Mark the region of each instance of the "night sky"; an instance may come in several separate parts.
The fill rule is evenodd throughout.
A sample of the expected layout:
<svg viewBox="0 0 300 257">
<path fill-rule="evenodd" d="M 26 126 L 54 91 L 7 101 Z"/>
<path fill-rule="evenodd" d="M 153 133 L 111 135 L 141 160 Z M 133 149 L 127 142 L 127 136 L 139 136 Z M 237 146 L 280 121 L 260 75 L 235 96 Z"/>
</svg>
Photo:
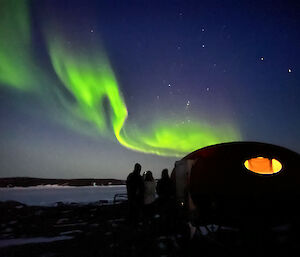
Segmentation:
<svg viewBox="0 0 300 257">
<path fill-rule="evenodd" d="M 125 178 L 137 161 L 141 163 L 143 171 L 151 170 L 157 178 L 163 168 L 172 169 L 175 161 L 192 151 L 216 143 L 236 141 L 257 141 L 275 144 L 300 152 L 300 60 L 300 5 L 298 1 L 80 1 L 51 0 L 36 1 L 0 0 L 0 177 L 21 176 L 56 178 Z"/>
</svg>

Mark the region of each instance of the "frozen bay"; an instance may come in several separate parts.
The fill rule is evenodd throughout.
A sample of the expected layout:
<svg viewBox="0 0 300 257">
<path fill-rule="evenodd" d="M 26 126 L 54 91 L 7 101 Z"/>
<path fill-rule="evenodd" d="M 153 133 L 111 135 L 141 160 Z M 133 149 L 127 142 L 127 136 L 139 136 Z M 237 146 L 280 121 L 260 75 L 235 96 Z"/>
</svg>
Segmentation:
<svg viewBox="0 0 300 257">
<path fill-rule="evenodd" d="M 56 202 L 71 203 L 84 203 L 95 202 L 101 200 L 105 200 L 112 203 L 115 194 L 122 194 L 126 193 L 126 185 L 100 186 L 91 186 L 73 187 L 67 186 L 45 185 L 46 186 L 24 187 L 0 188 L 0 201 L 8 201 L 10 200 L 20 202 L 27 205 L 48 206 L 53 206 Z"/>
</svg>

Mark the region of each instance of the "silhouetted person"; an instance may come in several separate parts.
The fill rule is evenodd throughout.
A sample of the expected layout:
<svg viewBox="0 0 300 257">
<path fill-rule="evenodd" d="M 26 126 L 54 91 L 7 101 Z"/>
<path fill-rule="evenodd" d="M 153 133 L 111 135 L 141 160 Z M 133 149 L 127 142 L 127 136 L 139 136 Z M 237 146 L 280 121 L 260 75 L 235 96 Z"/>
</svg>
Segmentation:
<svg viewBox="0 0 300 257">
<path fill-rule="evenodd" d="M 166 232 L 170 232 L 170 228 L 171 229 L 174 222 L 175 210 L 175 187 L 174 183 L 169 176 L 168 171 L 168 169 L 164 169 L 161 174 L 161 177 L 157 183 L 156 191 L 158 195 L 157 204 L 158 202 L 158 207 L 161 218 L 162 226 L 166 231 Z"/>
<path fill-rule="evenodd" d="M 143 214 L 144 214 L 145 221 L 149 222 L 151 220 L 151 216 L 153 216 L 154 212 L 154 204 L 156 196 L 156 183 L 154 179 L 151 171 L 147 171 L 145 174 L 144 179 L 144 195 L 143 199 L 144 205 L 144 210 Z"/>
<path fill-rule="evenodd" d="M 145 175 L 144 184 L 144 205 L 148 205 L 154 202 L 155 201 L 156 189 L 156 183 L 154 179 L 151 171 L 147 171 Z"/>
<path fill-rule="evenodd" d="M 170 178 L 168 173 L 168 169 L 164 169 L 161 174 L 161 179 L 158 181 L 156 189 L 158 196 L 161 200 L 166 201 L 170 200 L 170 198 L 174 197 L 175 191 L 173 182 Z"/>
<path fill-rule="evenodd" d="M 134 167 L 134 170 L 128 176 L 126 182 L 129 210 L 129 220 L 135 223 L 139 220 L 141 214 L 141 210 L 143 203 L 144 189 L 144 185 L 142 177 L 140 174 L 141 170 L 141 165 L 137 162 Z"/>
</svg>

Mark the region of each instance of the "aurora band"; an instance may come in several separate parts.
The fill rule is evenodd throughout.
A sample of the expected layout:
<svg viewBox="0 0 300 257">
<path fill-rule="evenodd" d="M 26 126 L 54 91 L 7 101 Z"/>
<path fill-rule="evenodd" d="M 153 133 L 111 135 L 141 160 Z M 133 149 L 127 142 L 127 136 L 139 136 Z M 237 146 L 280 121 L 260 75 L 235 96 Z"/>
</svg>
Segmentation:
<svg viewBox="0 0 300 257">
<path fill-rule="evenodd" d="M 36 80 L 36 79 L 32 57 L 31 44 L 31 29 L 27 1 L 9 0 L 1 0 L 0 17 L 0 81 L 2 85 L 12 87 L 26 92 L 33 90 Z"/>
<path fill-rule="evenodd" d="M 107 122 L 106 114 L 103 104 L 104 99 L 108 100 L 110 106 L 109 117 L 115 136 L 120 144 L 133 150 L 165 156 L 180 156 L 197 149 L 208 145 L 236 140 L 240 138 L 238 131 L 228 124 L 219 125 L 215 127 L 208 124 L 203 121 L 199 122 L 192 121 L 184 124 L 166 118 L 155 121 L 151 124 L 151 129 L 146 130 L 142 130 L 131 124 L 126 122 L 128 113 L 124 99 L 108 59 L 98 44 L 97 47 L 88 47 L 89 51 L 83 50 L 77 50 L 75 55 L 73 48 L 69 47 L 56 35 L 56 37 L 49 37 L 48 43 L 50 56 L 54 69 L 63 84 L 73 96 L 76 101 L 72 103 L 70 110 L 80 118 L 84 120 L 95 124 L 101 134 L 107 134 L 109 125 Z"/>
<path fill-rule="evenodd" d="M 57 101 L 51 98 L 57 98 L 65 109 L 65 119 L 69 119 L 80 124 L 84 122 L 95 126 L 102 136 L 111 137 L 111 126 L 113 129 L 114 135 L 120 144 L 132 150 L 166 156 L 182 156 L 189 152 L 208 145 L 241 139 L 237 129 L 228 124 L 220 124 L 213 126 L 204 121 L 193 121 L 183 124 L 176 120 L 162 117 L 152 122 L 148 129 L 141 129 L 126 121 L 128 114 L 126 104 L 108 59 L 99 45 L 91 47 L 86 46 L 78 51 L 66 44 L 66 40 L 54 31 L 55 36 L 49 36 L 51 29 L 45 28 L 45 37 L 53 67 L 62 84 L 72 96 L 74 101 L 70 100 L 57 84 L 56 79 L 48 73 L 39 69 L 40 66 L 32 51 L 33 47 L 31 37 L 31 31 L 29 9 L 26 1 L 8 0 L 1 1 L 2 7 L 0 11 L 0 25 L 2 29 L 0 33 L 0 85 L 8 87 L 15 90 L 33 94 L 48 105 L 48 110 L 53 109 L 52 103 Z M 110 109 L 107 114 L 104 104 L 105 100 L 109 103 Z"/>
</svg>

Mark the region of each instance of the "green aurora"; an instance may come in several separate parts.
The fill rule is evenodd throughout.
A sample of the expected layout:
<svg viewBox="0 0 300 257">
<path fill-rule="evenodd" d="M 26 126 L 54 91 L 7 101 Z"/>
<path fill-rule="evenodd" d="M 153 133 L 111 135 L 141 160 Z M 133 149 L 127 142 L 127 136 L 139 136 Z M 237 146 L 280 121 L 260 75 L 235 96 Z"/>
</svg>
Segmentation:
<svg viewBox="0 0 300 257">
<path fill-rule="evenodd" d="M 48 97 L 55 97 L 65 108 L 68 115 L 76 118 L 79 122 L 95 127 L 100 135 L 111 139 L 113 129 L 113 134 L 120 144 L 132 150 L 164 156 L 174 156 L 179 157 L 202 147 L 218 143 L 240 140 L 240 133 L 234 126 L 227 124 L 210 125 L 207 121 L 195 119 L 183 124 L 179 122 L 180 118 L 176 119 L 162 118 L 155 120 L 145 129 L 132 124 L 127 121 L 128 112 L 125 101 L 108 58 L 99 42 L 90 47 L 83 43 L 78 50 L 68 47 L 64 38 L 56 31 L 44 26 L 46 44 L 54 71 L 62 84 L 75 100 L 70 102 L 57 84 L 52 83 L 50 88 L 54 93 Z M 36 76 L 43 73 L 37 71 L 38 62 L 32 53 L 32 45 L 30 31 L 30 18 L 28 8 L 25 1 L 4 1 L 5 8 L 0 11 L 0 26 L 6 28 L 0 32 L 0 79 L 1 85 L 9 86 L 16 90 L 26 91 L 42 95 L 43 90 L 41 81 L 50 81 Z M 104 106 L 105 100 L 109 103 L 109 111 Z"/>
<path fill-rule="evenodd" d="M 19 1 L 13 0 L 11 1 L 1 1 L 0 16 L 0 29 L 1 27 L 0 36 L 0 80 L 3 85 L 11 86 L 19 90 L 28 91 L 32 90 L 36 80 L 33 71 L 34 70 L 32 58 L 31 43 L 31 36 L 30 21 L 28 9 L 28 6 L 25 1 Z"/>
</svg>

